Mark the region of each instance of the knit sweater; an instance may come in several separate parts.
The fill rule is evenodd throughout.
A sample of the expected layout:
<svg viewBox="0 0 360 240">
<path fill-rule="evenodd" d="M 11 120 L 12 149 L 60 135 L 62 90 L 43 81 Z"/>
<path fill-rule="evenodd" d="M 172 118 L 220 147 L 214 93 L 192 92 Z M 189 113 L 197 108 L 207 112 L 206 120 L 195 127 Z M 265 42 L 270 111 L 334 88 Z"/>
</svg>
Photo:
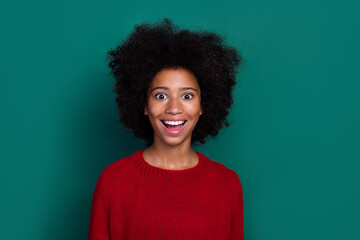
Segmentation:
<svg viewBox="0 0 360 240">
<path fill-rule="evenodd" d="M 211 240 L 244 240 L 243 225 L 243 203 L 241 183 L 236 172 L 215 161 L 211 160 L 200 152 L 196 152 L 199 160 L 196 166 L 188 169 L 180 170 L 169 170 L 156 167 L 146 162 L 143 157 L 143 148 L 129 156 L 114 162 L 103 170 L 96 184 L 92 202 L 88 236 L 88 240 L 161 240 L 165 239 L 174 240 L 182 239 Z"/>
</svg>

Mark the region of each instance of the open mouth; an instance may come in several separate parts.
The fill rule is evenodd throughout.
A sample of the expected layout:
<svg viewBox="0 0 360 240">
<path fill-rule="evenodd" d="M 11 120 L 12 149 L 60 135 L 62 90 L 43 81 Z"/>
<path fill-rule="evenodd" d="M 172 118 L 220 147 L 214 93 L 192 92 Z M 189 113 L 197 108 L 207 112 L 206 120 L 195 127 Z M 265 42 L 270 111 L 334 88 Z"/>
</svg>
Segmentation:
<svg viewBox="0 0 360 240">
<path fill-rule="evenodd" d="M 179 128 L 183 127 L 186 122 L 186 120 L 172 123 L 170 124 L 166 124 L 165 121 L 161 120 L 161 121 L 166 128 L 176 128 L 181 127 Z M 183 123 L 178 123 L 181 122 Z"/>
</svg>

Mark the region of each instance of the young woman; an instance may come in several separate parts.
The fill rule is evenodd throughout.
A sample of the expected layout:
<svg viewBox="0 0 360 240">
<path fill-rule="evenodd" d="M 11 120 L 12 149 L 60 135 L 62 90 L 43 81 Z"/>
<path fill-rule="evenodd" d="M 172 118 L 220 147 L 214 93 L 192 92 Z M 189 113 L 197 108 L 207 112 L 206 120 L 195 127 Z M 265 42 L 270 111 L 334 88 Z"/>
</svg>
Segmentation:
<svg viewBox="0 0 360 240">
<path fill-rule="evenodd" d="M 138 150 L 131 155 L 115 162 L 104 169 L 97 182 L 94 193 L 91 210 L 88 240 L 123 239 L 145 240 L 156 239 L 194 239 L 239 240 L 243 239 L 243 203 L 241 183 L 236 172 L 192 149 L 193 145 L 198 142 L 203 144 L 208 136 L 215 137 L 222 128 L 229 125 L 226 119 L 233 101 L 232 92 L 236 82 L 236 68 L 243 62 L 240 54 L 233 48 L 226 45 L 222 37 L 215 33 L 199 31 L 179 30 L 168 18 L 158 23 L 137 25 L 132 33 L 116 49 L 108 52 L 110 61 L 109 65 L 116 81 L 115 87 L 116 99 L 122 124 L 133 132 L 135 136 L 145 140 L 148 148 Z"/>
</svg>

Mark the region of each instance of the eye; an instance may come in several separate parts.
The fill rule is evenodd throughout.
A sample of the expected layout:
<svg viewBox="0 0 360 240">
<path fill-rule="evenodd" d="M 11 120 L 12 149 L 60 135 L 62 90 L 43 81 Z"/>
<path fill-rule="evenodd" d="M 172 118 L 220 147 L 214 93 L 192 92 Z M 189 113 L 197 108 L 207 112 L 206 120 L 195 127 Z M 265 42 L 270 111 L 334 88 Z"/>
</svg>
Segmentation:
<svg viewBox="0 0 360 240">
<path fill-rule="evenodd" d="M 187 100 L 189 100 L 193 98 L 193 94 L 187 93 L 183 95 L 183 98 Z"/>
<path fill-rule="evenodd" d="M 158 99 L 165 99 L 166 97 L 166 95 L 162 93 L 157 93 L 159 94 L 155 94 L 155 98 Z"/>
</svg>

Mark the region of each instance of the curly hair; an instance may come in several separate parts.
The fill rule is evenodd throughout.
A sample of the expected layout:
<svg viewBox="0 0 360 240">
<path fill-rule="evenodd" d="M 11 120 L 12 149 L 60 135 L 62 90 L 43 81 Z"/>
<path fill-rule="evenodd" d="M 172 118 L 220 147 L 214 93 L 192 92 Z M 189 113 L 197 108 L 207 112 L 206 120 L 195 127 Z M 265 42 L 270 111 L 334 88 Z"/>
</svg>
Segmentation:
<svg viewBox="0 0 360 240">
<path fill-rule="evenodd" d="M 226 118 L 233 103 L 233 98 L 232 94 L 236 81 L 237 67 L 243 62 L 243 58 L 236 49 L 225 44 L 223 37 L 214 32 L 181 30 L 168 19 L 166 18 L 159 22 L 152 24 L 146 23 L 135 25 L 132 33 L 114 50 L 108 51 L 107 55 L 111 72 L 115 79 L 114 91 L 116 95 L 116 101 L 120 114 L 120 122 L 134 133 L 135 137 L 145 139 L 147 147 L 151 145 L 154 139 L 154 133 L 148 117 L 143 114 L 147 99 L 147 92 L 149 85 L 156 73 L 164 69 L 184 68 L 194 74 L 201 90 L 201 106 L 203 110 L 203 114 L 199 119 L 193 131 L 191 143 L 198 142 L 203 144 L 208 136 L 215 137 L 224 126 L 228 128 L 229 124 Z"/>
</svg>

